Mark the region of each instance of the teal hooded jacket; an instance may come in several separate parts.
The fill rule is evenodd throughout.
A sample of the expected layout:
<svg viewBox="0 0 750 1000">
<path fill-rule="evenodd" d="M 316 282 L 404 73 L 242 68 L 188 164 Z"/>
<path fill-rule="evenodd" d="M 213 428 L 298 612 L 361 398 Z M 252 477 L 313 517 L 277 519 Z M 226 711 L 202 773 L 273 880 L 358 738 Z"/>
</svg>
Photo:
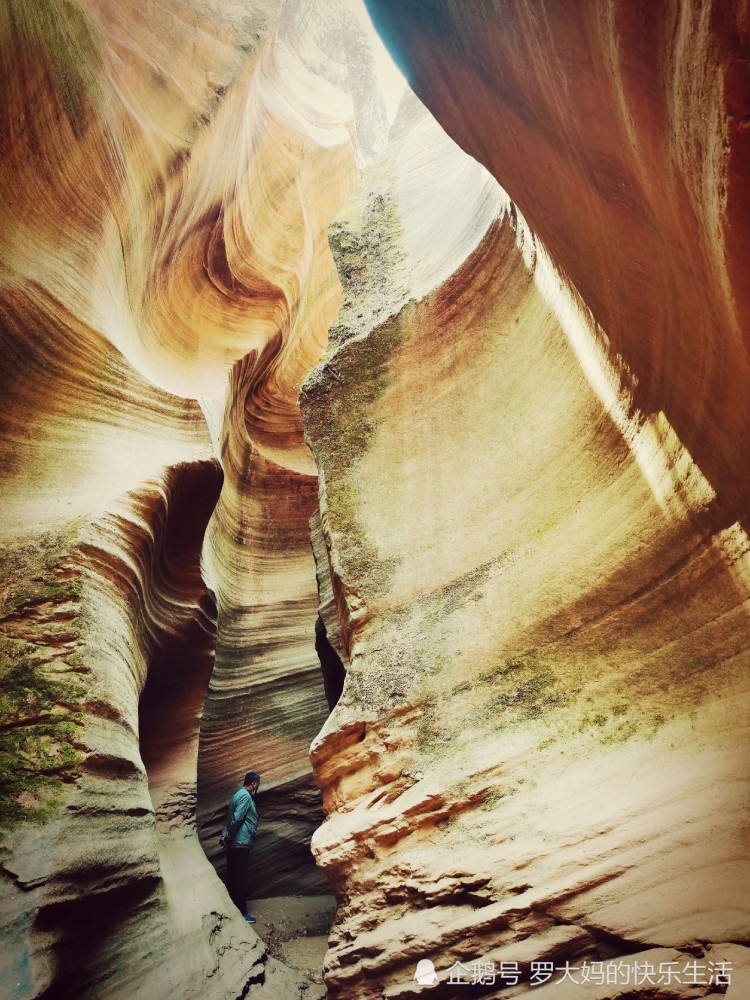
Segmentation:
<svg viewBox="0 0 750 1000">
<path fill-rule="evenodd" d="M 258 815 L 252 795 L 243 786 L 232 797 L 228 805 L 226 819 L 221 832 L 221 836 L 228 848 L 249 848 L 254 838 L 258 824 Z"/>
</svg>

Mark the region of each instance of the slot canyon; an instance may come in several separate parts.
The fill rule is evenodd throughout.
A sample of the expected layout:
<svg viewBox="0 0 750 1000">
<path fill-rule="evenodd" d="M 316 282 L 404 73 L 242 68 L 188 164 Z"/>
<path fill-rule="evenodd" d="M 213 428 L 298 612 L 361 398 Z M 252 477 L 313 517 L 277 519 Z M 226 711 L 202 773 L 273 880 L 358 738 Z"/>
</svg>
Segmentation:
<svg viewBox="0 0 750 1000">
<path fill-rule="evenodd" d="M 1 539 L 0 556 L 0 996 L 15 1000 L 393 1000 L 533 997 L 542 1000 L 750 999 L 750 4 L 740 0 L 0 0 L 0 172 Z M 250 925 L 228 898 L 220 835 L 227 803 L 249 768 L 262 773 L 249 877 Z"/>
</svg>

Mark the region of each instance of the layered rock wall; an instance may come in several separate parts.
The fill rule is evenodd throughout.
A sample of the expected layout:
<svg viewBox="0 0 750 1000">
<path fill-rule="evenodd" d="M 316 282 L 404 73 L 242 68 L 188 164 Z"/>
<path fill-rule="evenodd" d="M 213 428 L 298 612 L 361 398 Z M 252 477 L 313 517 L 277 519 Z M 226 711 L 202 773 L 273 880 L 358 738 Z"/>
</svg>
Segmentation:
<svg viewBox="0 0 750 1000">
<path fill-rule="evenodd" d="M 3 980 L 17 996 L 59 996 L 159 992 L 170 979 L 218 967 L 220 954 L 232 944 L 227 899 L 200 848 L 194 825 L 196 714 L 211 670 L 214 623 L 198 564 L 203 529 L 221 484 L 216 465 L 210 462 L 179 466 L 94 519 L 80 520 L 57 535 L 48 533 L 60 583 L 52 586 L 47 565 L 38 563 L 39 539 L 27 536 L 24 552 L 40 582 L 3 622 L 12 661 L 28 663 L 42 692 L 42 679 L 56 687 L 33 715 L 28 697 L 16 713 L 26 735 L 19 759 L 47 776 L 20 799 L 23 805 L 46 809 L 46 823 L 36 828 L 25 824 L 6 837 L 2 910 L 5 942 Z M 232 948 L 225 966 L 231 986 L 218 987 L 216 995 L 234 995 L 234 982 L 263 978 L 263 950 L 250 932 Z M 57 774 L 64 783 L 50 802 Z M 186 911 L 178 924 L 173 914 Z"/>
<path fill-rule="evenodd" d="M 748 327 L 748 60 L 748 13 L 743 4 L 629 3 L 578 4 L 486 3 L 468 15 L 463 4 L 450 0 L 404 5 L 384 0 L 369 0 L 368 8 L 414 88 L 451 136 L 499 180 L 575 287 L 607 337 L 612 357 L 620 356 L 635 376 L 634 400 L 643 413 L 663 413 L 718 495 L 716 521 L 720 529 L 747 515 Z"/>
<path fill-rule="evenodd" d="M 3 821 L 8 824 L 2 878 L 3 978 L 16 996 L 300 996 L 310 985 L 275 963 L 232 907 L 202 848 L 215 858 L 222 805 L 248 766 L 264 771 L 254 893 L 335 889 L 340 907 L 325 968 L 331 997 L 416 996 L 415 961 L 432 957 L 442 977 L 433 995 L 453 996 L 445 974 L 451 962 L 558 960 L 744 961 L 748 932 L 743 764 L 747 754 L 748 475 L 746 9 L 740 4 L 687 4 L 369 3 L 378 23 L 424 101 L 472 160 L 410 96 L 390 123 L 362 8 L 348 0 L 205 4 L 5 0 L 0 7 L 0 126 L 3 566 Z M 317 614 L 347 675 L 325 685 L 314 648 Z M 312 757 L 327 819 L 315 837 L 316 872 L 306 844 L 322 813 L 306 750 L 321 726 Z M 473 995 L 525 992 L 527 980 L 473 984 Z M 326 362 L 306 383 L 304 428 L 296 397 L 324 351 Z"/>
<path fill-rule="evenodd" d="M 339 997 L 417 996 L 416 961 L 430 957 L 441 974 L 435 996 L 457 996 L 446 971 L 455 962 L 520 962 L 522 979 L 474 982 L 472 995 L 514 995 L 529 989 L 530 962 L 649 962 L 748 961 L 736 943 L 748 941 L 745 765 L 748 711 L 747 381 L 742 240 L 746 238 L 746 148 L 736 82 L 746 70 L 742 8 L 533 7 L 529 5 L 392 4 L 373 0 L 369 8 L 417 90 L 453 137 L 491 169 L 529 220 L 509 201 L 472 255 L 441 287 L 345 343 L 305 386 L 304 415 L 321 474 L 321 509 L 350 667 L 342 697 L 312 750 L 328 816 L 313 845 L 341 900 L 327 963 L 329 992 Z M 705 995 L 726 990 L 707 976 L 696 986 L 655 984 L 654 995 Z M 581 995 L 632 996 L 633 983 L 611 977 L 609 990 L 576 986 Z M 434 204 L 436 228 L 453 217 Z"/>
<path fill-rule="evenodd" d="M 253 893 L 328 889 L 308 852 L 309 836 L 321 818 L 320 793 L 310 778 L 307 749 L 329 708 L 314 645 L 318 604 L 308 522 L 316 507 L 316 469 L 303 438 L 296 397 L 302 381 L 323 352 L 342 297 L 326 229 L 367 163 L 384 153 L 387 125 L 364 8 L 344 2 L 206 5 L 181 1 L 149 8 L 103 2 L 8 3 L 0 7 L 0 76 L 3 88 L 0 308 L 4 349 L 3 437 L 8 653 L 2 669 L 12 695 L 3 706 L 6 734 L 29 724 L 23 766 L 10 765 L 9 823 L 42 820 L 29 840 L 23 824 L 8 837 L 3 926 L 15 995 L 230 995 L 296 995 L 305 983 L 277 966 L 233 910 L 198 841 L 215 857 L 220 810 L 247 766 L 265 773 Z M 42 763 L 46 780 L 34 782 L 32 765 Z"/>
<path fill-rule="evenodd" d="M 358 61 L 330 66 L 323 28 L 340 25 L 332 46 L 361 40 L 363 16 L 329 3 L 312 22 L 304 5 L 171 3 L 152 9 L 117 3 L 7 3 L 0 10 L 2 87 L 2 237 L 3 436 L 8 655 L 2 671 L 13 696 L 2 706 L 9 733 L 21 719 L 31 727 L 25 762 L 45 765 L 48 780 L 37 783 L 13 762 L 9 821 L 44 820 L 30 835 L 22 824 L 6 840 L 3 926 L 14 995 L 178 995 L 298 994 L 303 982 L 269 961 L 254 932 L 242 923 L 200 847 L 195 826 L 198 724 L 210 675 L 215 678 L 205 712 L 200 786 L 211 817 L 249 764 L 262 766 L 271 789 L 262 806 L 265 838 L 259 841 L 266 882 L 254 892 L 328 888 L 311 861 L 307 841 L 320 813 L 320 794 L 310 781 L 307 745 L 325 717 L 326 703 L 313 643 L 317 603 L 308 521 L 315 505 L 315 469 L 303 439 L 296 399 L 299 384 L 321 353 L 341 294 L 326 237 L 326 225 L 357 177 L 357 160 L 383 139 L 383 112 L 364 41 Z M 221 486 L 225 483 L 203 554 L 203 535 Z M 65 786 L 54 803 L 47 799 L 59 773 Z"/>
<path fill-rule="evenodd" d="M 307 749 L 329 712 L 313 640 L 317 600 L 308 522 L 317 499 L 317 479 L 310 471 L 285 468 L 256 449 L 246 427 L 247 412 L 253 404 L 252 359 L 238 368 L 232 390 L 233 406 L 227 421 L 224 458 L 227 480 L 207 538 L 209 577 L 216 580 L 219 606 L 216 666 L 202 714 L 198 793 L 200 804 L 198 820 L 206 853 L 222 866 L 218 838 L 228 798 L 248 768 L 258 769 L 262 776 L 262 794 L 258 803 L 263 819 L 254 854 L 253 896 L 328 891 L 324 875 L 313 865 L 309 850 L 310 835 L 322 819 L 320 796 L 310 777 Z"/>
<path fill-rule="evenodd" d="M 347 594 L 351 662 L 344 693 L 312 752 L 329 816 L 313 843 L 342 901 L 328 959 L 329 990 L 340 996 L 416 996 L 411 977 L 418 958 L 430 957 L 444 971 L 455 961 L 525 962 L 595 960 L 657 946 L 689 949 L 699 940 L 729 943 L 746 938 L 743 768 L 747 751 L 746 592 L 741 583 L 747 549 L 728 557 L 729 539 L 713 536 L 695 507 L 690 518 L 655 494 L 633 447 L 587 382 L 563 323 L 577 307 L 561 283 L 559 315 L 545 302 L 540 248 L 519 220 L 507 215 L 490 230 L 480 247 L 446 285 L 335 355 L 336 386 L 324 370 L 306 392 L 305 414 L 325 478 L 323 518 Z M 427 372 L 448 371 L 438 399 L 420 390 Z M 374 430 L 363 449 L 352 449 L 348 428 L 366 422 Z"/>
</svg>

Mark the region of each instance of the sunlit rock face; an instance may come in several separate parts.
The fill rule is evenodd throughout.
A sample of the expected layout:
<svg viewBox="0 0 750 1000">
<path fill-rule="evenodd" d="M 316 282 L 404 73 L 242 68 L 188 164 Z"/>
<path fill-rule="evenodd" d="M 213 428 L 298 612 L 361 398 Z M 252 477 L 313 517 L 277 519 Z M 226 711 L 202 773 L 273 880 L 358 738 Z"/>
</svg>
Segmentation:
<svg viewBox="0 0 750 1000">
<path fill-rule="evenodd" d="M 446 971 L 455 962 L 494 962 L 498 976 L 470 995 L 634 996 L 634 961 L 684 965 L 695 957 L 747 966 L 748 896 L 746 762 L 748 758 L 748 371 L 742 331 L 747 327 L 747 149 L 741 92 L 744 7 L 592 5 L 541 11 L 534 5 L 399 4 L 372 0 L 372 13 L 428 106 L 456 140 L 490 168 L 523 212 L 496 190 L 493 210 L 474 218 L 475 243 L 444 273 L 408 292 L 417 267 L 405 248 L 421 229 L 447 230 L 478 201 L 479 178 L 461 183 L 461 209 L 442 196 L 398 235 L 392 310 L 363 309 L 339 348 L 305 385 L 302 414 L 320 469 L 322 530 L 349 671 L 342 697 L 311 751 L 328 818 L 312 843 L 341 900 L 326 965 L 330 996 L 407 998 L 425 992 L 413 979 L 418 959 L 431 958 L 441 974 L 434 996 L 459 996 Z M 357 266 L 368 208 L 355 198 L 330 231 L 348 302 L 367 301 L 378 279 Z M 531 961 L 625 963 L 607 987 L 529 983 Z M 653 996 L 707 995 L 718 990 L 707 973 L 701 984 L 657 982 Z M 500 962 L 520 963 L 521 981 L 499 978 Z"/>
<path fill-rule="evenodd" d="M 662 411 L 716 493 L 716 524 L 723 529 L 747 515 L 748 453 L 747 425 L 749 416 L 747 333 L 750 310 L 750 255 L 748 221 L 748 11 L 742 3 L 633 3 L 617 0 L 594 4 L 537 4 L 520 0 L 485 3 L 468 14 L 461 0 L 400 4 L 391 0 L 367 0 L 373 18 L 417 92 L 450 135 L 494 174 L 575 286 L 608 339 L 612 356 L 620 355 L 635 375 L 634 400 L 645 414 Z"/>
<path fill-rule="evenodd" d="M 222 806 L 249 766 L 264 772 L 251 894 L 321 891 L 331 881 L 340 905 L 325 969 L 331 997 L 416 996 L 416 960 L 487 962 L 648 956 L 679 963 L 689 950 L 741 964 L 748 935 L 742 778 L 747 752 L 747 376 L 742 334 L 747 299 L 741 9 L 599 6 L 588 14 L 512 5 L 375 4 L 372 8 L 424 99 L 451 134 L 492 172 L 459 150 L 414 97 L 405 98 L 390 129 L 362 10 L 350 0 L 134 4 L 126 0 L 6 0 L 0 5 L 2 449 L 3 777 L 14 781 L 1 803 L 11 827 L 2 860 L 0 979 L 14 997 L 314 997 L 316 988 L 269 958 L 262 940 L 239 918 L 213 868 Z M 306 844 L 326 811 L 315 840 L 316 872 Z M 317 663 L 323 624 L 329 665 Z"/>
<path fill-rule="evenodd" d="M 306 751 L 329 711 L 314 642 L 318 600 L 309 524 L 317 503 L 316 468 L 304 441 L 296 393 L 324 349 L 342 296 L 326 230 L 368 160 L 382 150 L 387 131 L 382 96 L 375 85 L 364 10 L 342 3 L 226 3 L 212 6 L 180 0 L 153 8 L 121 2 L 13 2 L 0 5 L 2 104 L 0 328 L 3 360 L 3 724 L 3 776 L 11 779 L 2 819 L 16 824 L 6 838 L 2 900 L 2 980 L 16 996 L 294 996 L 316 988 L 269 958 L 263 944 L 234 910 L 201 845 L 215 856 L 220 809 L 248 766 L 265 773 L 253 893 L 327 890 L 307 846 L 322 810 Z"/>
</svg>

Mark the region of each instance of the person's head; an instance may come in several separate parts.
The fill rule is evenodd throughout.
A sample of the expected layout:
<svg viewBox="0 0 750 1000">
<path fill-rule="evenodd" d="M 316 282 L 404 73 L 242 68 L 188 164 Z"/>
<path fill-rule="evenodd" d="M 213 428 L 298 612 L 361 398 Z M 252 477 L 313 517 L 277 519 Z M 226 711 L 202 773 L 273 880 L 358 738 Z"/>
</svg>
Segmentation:
<svg viewBox="0 0 750 1000">
<path fill-rule="evenodd" d="M 243 786 L 250 791 L 257 791 L 260 783 L 261 775 L 256 771 L 250 771 L 246 773 L 243 782 Z"/>
</svg>

